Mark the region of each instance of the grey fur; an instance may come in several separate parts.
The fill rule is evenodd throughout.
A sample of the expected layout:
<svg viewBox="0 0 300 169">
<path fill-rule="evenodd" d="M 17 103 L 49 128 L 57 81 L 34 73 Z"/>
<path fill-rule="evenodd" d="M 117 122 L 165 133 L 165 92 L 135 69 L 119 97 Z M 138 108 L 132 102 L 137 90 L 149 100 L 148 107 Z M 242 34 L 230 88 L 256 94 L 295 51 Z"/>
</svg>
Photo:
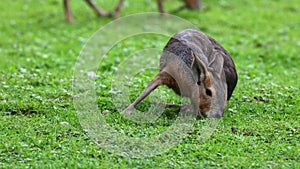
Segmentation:
<svg viewBox="0 0 300 169">
<path fill-rule="evenodd" d="M 223 116 L 226 104 L 226 100 L 229 100 L 236 85 L 237 81 L 237 75 L 234 63 L 227 51 L 212 38 L 205 34 L 197 30 L 187 29 L 178 33 L 171 38 L 165 47 L 161 55 L 160 64 L 160 71 L 138 98 L 126 109 L 121 113 L 131 113 L 135 106 L 153 91 L 157 87 L 160 85 L 166 85 L 172 89 L 181 96 L 190 98 L 195 114 L 200 117 L 210 117 L 219 118 Z"/>
</svg>

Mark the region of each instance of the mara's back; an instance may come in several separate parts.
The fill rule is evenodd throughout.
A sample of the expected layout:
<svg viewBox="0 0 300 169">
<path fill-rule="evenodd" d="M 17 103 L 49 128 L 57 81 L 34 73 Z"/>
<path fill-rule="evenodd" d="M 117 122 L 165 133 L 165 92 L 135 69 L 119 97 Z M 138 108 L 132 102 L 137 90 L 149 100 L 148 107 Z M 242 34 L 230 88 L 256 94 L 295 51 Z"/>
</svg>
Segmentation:
<svg viewBox="0 0 300 169">
<path fill-rule="evenodd" d="M 225 75 L 227 86 L 227 100 L 230 98 L 235 87 L 237 82 L 237 75 L 236 71 L 235 66 L 228 52 L 217 42 L 212 38 L 205 34 L 197 30 L 187 29 L 176 34 L 170 39 L 165 47 L 161 56 L 160 65 L 160 71 L 168 65 L 166 58 L 166 56 L 170 56 L 166 53 L 172 53 L 181 60 L 189 67 L 191 67 L 193 62 L 193 57 L 192 52 L 196 54 L 197 57 L 208 67 L 215 59 L 215 57 L 220 57 L 221 55 L 224 59 L 223 70 Z"/>
</svg>

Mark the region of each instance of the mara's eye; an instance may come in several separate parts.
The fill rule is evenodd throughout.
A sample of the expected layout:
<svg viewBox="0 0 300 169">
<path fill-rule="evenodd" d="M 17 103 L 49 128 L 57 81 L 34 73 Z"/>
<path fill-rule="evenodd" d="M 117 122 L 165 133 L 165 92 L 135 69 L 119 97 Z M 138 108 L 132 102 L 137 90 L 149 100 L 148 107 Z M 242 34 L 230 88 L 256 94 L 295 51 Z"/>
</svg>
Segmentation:
<svg viewBox="0 0 300 169">
<path fill-rule="evenodd" d="M 201 81 L 199 81 L 198 80 L 197 85 L 201 85 Z"/>
<path fill-rule="evenodd" d="M 212 93 L 210 89 L 206 89 L 206 95 L 211 96 L 212 96 Z"/>
</svg>

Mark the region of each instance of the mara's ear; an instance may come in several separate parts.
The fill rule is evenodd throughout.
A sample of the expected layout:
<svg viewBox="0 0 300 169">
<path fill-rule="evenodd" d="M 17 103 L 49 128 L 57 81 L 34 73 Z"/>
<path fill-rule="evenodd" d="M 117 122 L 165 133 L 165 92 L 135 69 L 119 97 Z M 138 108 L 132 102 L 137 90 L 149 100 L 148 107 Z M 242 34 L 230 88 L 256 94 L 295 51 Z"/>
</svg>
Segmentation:
<svg viewBox="0 0 300 169">
<path fill-rule="evenodd" d="M 197 84 L 200 85 L 200 83 L 204 81 L 207 75 L 207 68 L 203 62 L 202 62 L 198 56 L 196 56 L 192 51 L 193 59 L 192 70 L 195 77 L 193 77 L 197 80 Z"/>
<path fill-rule="evenodd" d="M 210 64 L 209 65 L 210 69 L 211 67 L 215 73 L 216 73 L 220 78 L 223 70 L 224 60 L 224 59 L 222 55 L 220 54 L 216 54 L 214 58 Z"/>
</svg>

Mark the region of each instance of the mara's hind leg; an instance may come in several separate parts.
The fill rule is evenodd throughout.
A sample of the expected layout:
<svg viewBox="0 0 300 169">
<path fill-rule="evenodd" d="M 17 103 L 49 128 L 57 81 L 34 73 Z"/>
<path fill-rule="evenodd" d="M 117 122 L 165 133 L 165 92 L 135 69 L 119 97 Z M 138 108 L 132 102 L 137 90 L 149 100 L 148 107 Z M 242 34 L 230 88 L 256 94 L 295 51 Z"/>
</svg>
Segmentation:
<svg viewBox="0 0 300 169">
<path fill-rule="evenodd" d="M 86 0 L 87 4 L 96 12 L 98 16 L 109 16 L 113 15 L 109 12 L 102 9 L 98 7 L 97 7 L 96 3 L 92 0 Z"/>
<path fill-rule="evenodd" d="M 169 75 L 167 73 L 163 72 L 159 72 L 156 76 L 148 85 L 136 100 L 123 111 L 122 110 L 121 114 L 130 114 L 135 107 L 144 99 L 154 90 L 159 86 L 165 84 L 165 81 Z"/>
</svg>

